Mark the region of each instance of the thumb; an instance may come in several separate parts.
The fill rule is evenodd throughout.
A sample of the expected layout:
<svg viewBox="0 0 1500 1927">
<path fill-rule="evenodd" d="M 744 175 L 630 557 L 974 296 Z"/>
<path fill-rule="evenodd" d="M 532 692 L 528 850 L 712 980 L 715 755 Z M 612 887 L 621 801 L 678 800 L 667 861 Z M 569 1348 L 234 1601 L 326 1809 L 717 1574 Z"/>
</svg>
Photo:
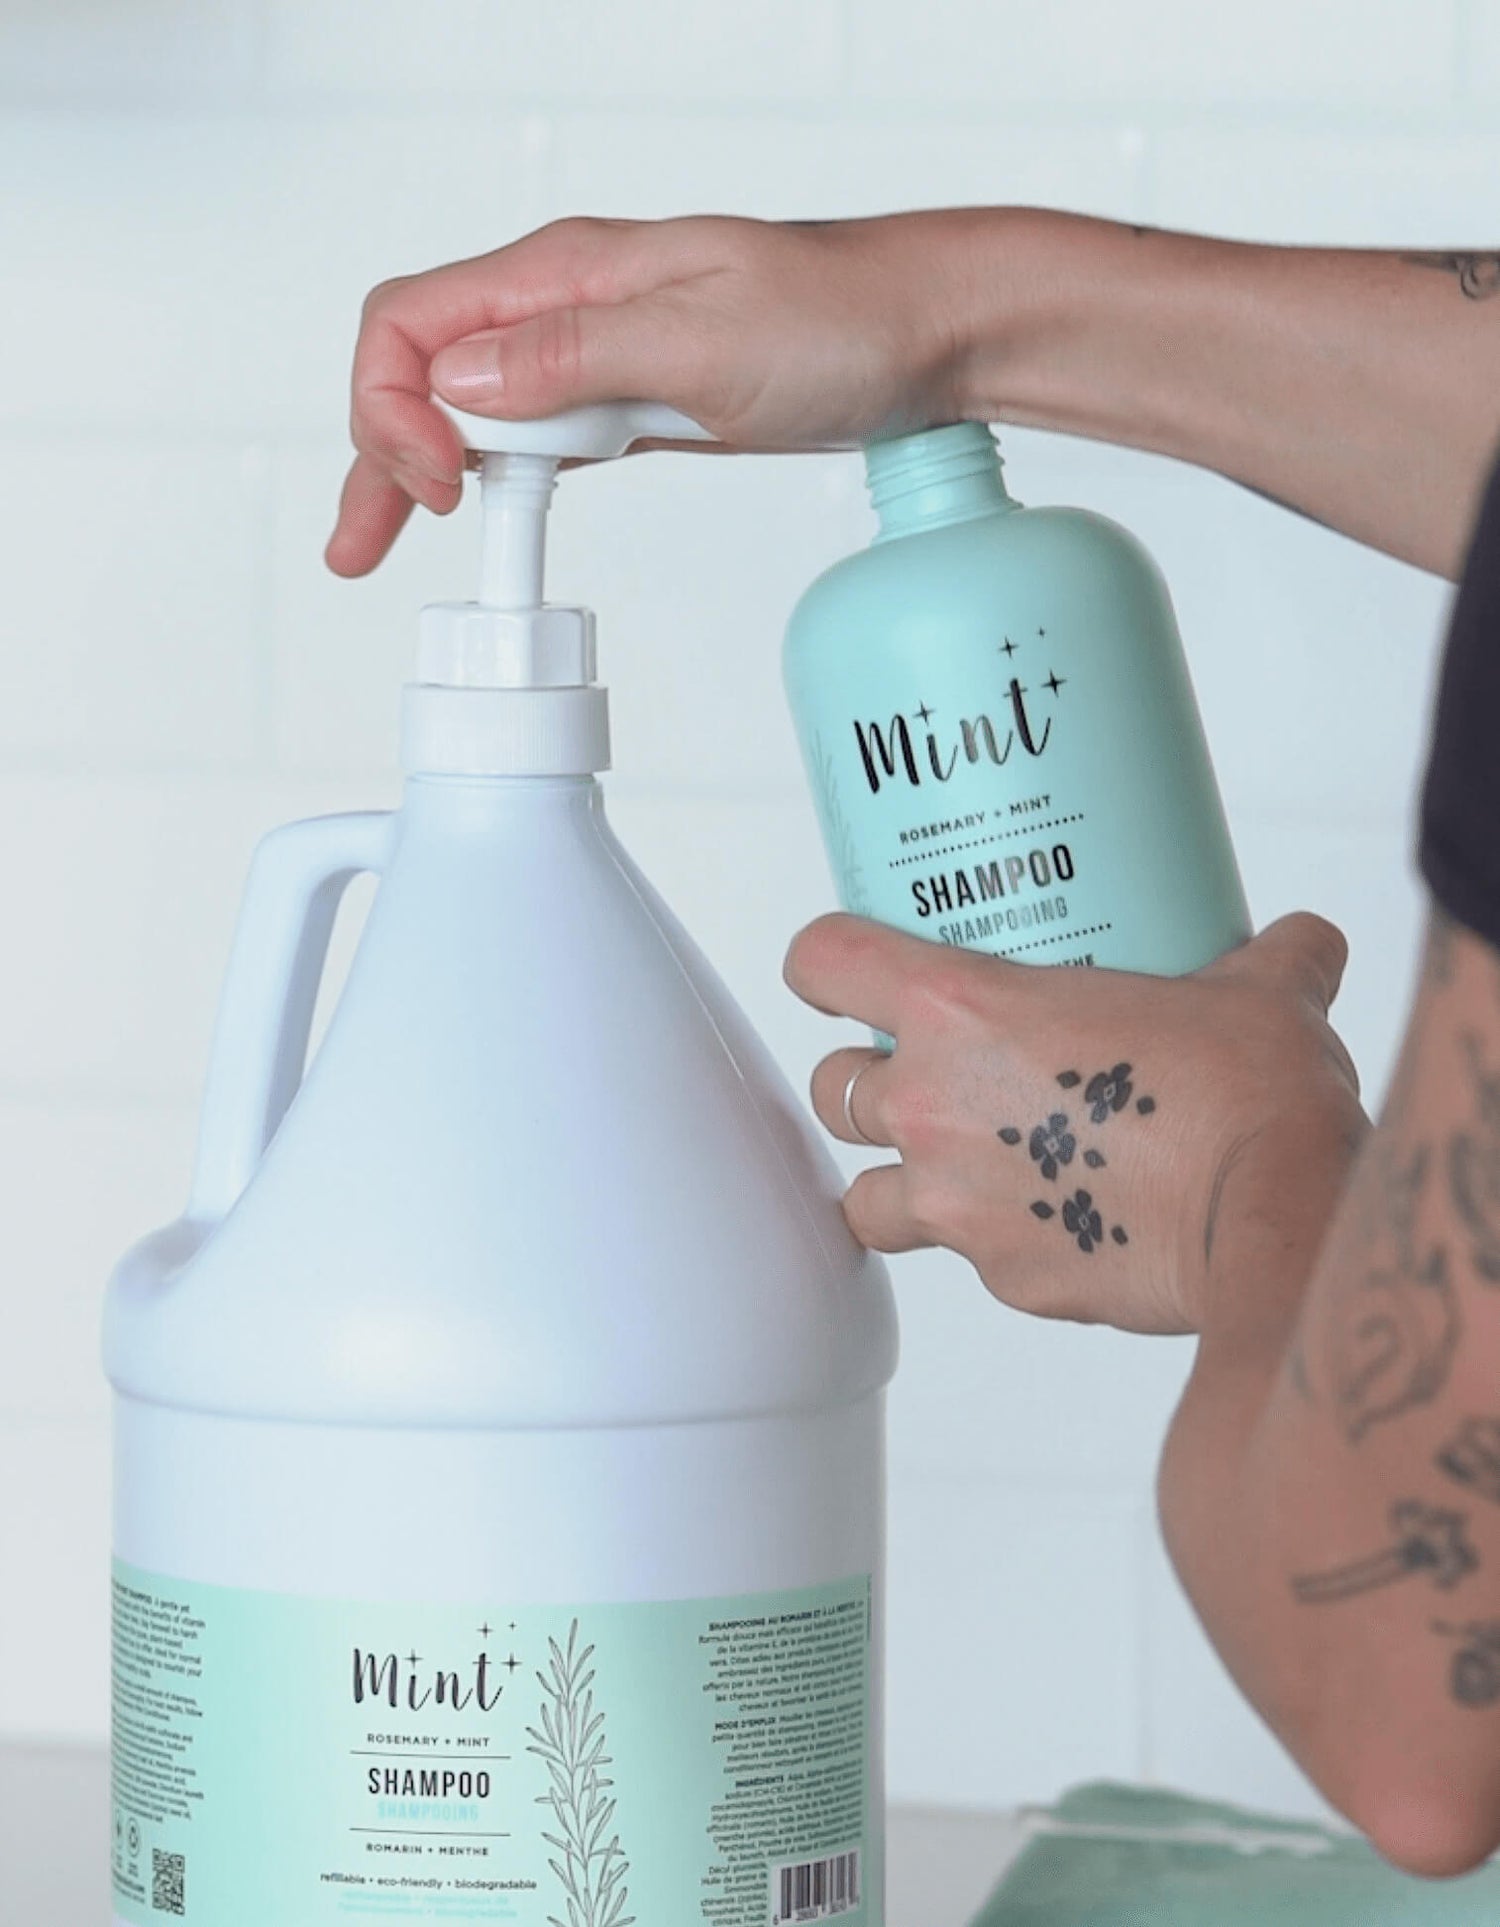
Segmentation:
<svg viewBox="0 0 1500 1927">
<path fill-rule="evenodd" d="M 692 379 L 702 360 L 701 342 L 679 314 L 661 305 L 633 299 L 619 304 L 557 308 L 504 328 L 473 334 L 438 351 L 429 370 L 432 387 L 450 404 L 479 415 L 518 420 L 535 419 L 588 403 L 635 399 L 663 402 L 691 413 L 702 400 Z"/>
<path fill-rule="evenodd" d="M 1274 921 L 1244 946 L 1228 954 L 1211 968 L 1224 975 L 1252 975 L 1262 982 L 1277 981 L 1311 1001 L 1326 1015 L 1338 993 L 1347 961 L 1349 948 L 1342 932 L 1328 920 L 1309 912 L 1295 912 Z"/>
</svg>

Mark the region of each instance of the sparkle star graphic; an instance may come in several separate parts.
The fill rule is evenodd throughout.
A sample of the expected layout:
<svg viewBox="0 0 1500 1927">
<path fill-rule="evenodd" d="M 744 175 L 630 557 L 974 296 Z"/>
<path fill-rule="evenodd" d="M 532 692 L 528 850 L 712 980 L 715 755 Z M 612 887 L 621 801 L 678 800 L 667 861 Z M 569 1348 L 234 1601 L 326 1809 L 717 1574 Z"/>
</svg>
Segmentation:
<svg viewBox="0 0 1500 1927">
<path fill-rule="evenodd" d="M 921 720 L 924 725 L 929 721 L 933 713 L 925 704 L 925 701 L 914 714 L 917 717 Z"/>
<path fill-rule="evenodd" d="M 420 1662 L 421 1656 L 413 1652 L 408 1655 L 408 1662 L 414 1669 Z"/>
<path fill-rule="evenodd" d="M 486 1624 L 479 1629 L 479 1633 L 482 1639 L 487 1641 L 491 1635 L 492 1629 Z"/>
<path fill-rule="evenodd" d="M 1001 646 L 1001 651 L 1006 654 L 1008 658 L 1013 656 L 1016 652 L 1017 646 L 1008 636 Z"/>
<path fill-rule="evenodd" d="M 521 1664 L 512 1653 L 502 1664 L 513 1673 Z"/>
<path fill-rule="evenodd" d="M 1064 685 L 1067 679 L 1059 678 L 1058 678 L 1053 670 L 1042 686 L 1047 688 L 1053 693 L 1055 697 L 1060 687 Z"/>
</svg>

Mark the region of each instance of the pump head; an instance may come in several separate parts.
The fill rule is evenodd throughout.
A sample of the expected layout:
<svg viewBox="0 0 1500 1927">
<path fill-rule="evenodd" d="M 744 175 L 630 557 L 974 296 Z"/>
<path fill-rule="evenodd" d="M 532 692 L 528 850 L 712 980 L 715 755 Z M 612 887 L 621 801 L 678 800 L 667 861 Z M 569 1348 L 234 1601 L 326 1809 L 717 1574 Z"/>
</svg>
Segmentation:
<svg viewBox="0 0 1500 1927">
<path fill-rule="evenodd" d="M 709 440 L 706 430 L 674 410 L 644 402 L 599 403 L 537 421 L 509 422 L 465 413 L 437 400 L 477 458 L 483 516 L 479 598 L 475 602 L 432 604 L 422 611 L 417 681 L 406 690 L 402 756 L 406 767 L 492 774 L 576 773 L 609 766 L 606 693 L 595 686 L 594 617 L 589 609 L 548 605 L 543 598 L 546 518 L 559 466 L 566 459 L 613 459 L 641 439 Z"/>
<path fill-rule="evenodd" d="M 558 467 L 564 459 L 609 459 L 622 455 L 639 439 L 711 440 L 697 422 L 657 404 L 625 402 L 590 405 L 537 421 L 511 422 L 464 413 L 439 400 L 438 404 L 458 429 L 467 450 L 477 454 L 484 514 L 480 604 L 502 610 L 541 607 L 546 514 Z"/>
</svg>

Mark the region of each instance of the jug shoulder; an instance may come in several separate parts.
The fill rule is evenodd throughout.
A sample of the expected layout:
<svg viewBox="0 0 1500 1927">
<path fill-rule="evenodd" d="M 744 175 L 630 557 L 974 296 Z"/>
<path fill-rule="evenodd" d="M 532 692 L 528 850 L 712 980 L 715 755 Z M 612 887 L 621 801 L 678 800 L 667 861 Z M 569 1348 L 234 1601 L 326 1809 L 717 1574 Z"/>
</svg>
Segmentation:
<svg viewBox="0 0 1500 1927">
<path fill-rule="evenodd" d="M 661 1423 L 848 1402 L 886 1382 L 895 1366 L 895 1317 L 883 1266 L 853 1243 L 839 1209 L 840 1179 L 811 1124 L 724 986 L 619 847 L 600 843 L 580 856 L 559 843 L 545 901 L 537 900 L 537 850 L 478 849 L 385 881 L 325 1044 L 254 1177 L 221 1224 L 170 1228 L 126 1258 L 109 1290 L 105 1362 L 118 1389 L 162 1404 L 318 1421 L 535 1426 Z M 511 883 L 532 911 L 517 921 Z"/>
</svg>

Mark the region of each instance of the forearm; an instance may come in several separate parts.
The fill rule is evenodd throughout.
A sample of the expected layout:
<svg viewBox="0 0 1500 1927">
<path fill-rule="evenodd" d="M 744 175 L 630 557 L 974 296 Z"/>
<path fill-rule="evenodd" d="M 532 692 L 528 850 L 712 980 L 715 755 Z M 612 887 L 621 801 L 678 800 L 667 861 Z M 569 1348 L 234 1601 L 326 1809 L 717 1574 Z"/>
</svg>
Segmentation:
<svg viewBox="0 0 1500 1927">
<path fill-rule="evenodd" d="M 1256 1386 L 1233 1370 L 1205 1374 L 1197 1397 L 1185 1404 L 1162 1468 L 1163 1526 L 1180 1575 L 1215 1645 L 1245 1696 L 1325 1796 L 1397 1866 L 1431 1877 L 1465 1872 L 1487 1857 L 1500 1841 L 1500 1767 L 1493 1744 L 1492 1687 L 1466 1702 L 1454 1692 L 1454 1669 L 1481 1629 L 1494 1625 L 1483 1572 L 1441 1577 L 1410 1551 L 1414 1540 L 1461 1566 L 1486 1560 L 1487 1547 L 1461 1492 L 1446 1492 L 1432 1463 L 1459 1421 L 1431 1412 L 1411 1427 L 1425 1464 L 1415 1467 L 1377 1449 L 1367 1465 L 1335 1463 L 1315 1409 L 1291 1414 L 1277 1407 L 1298 1395 L 1288 1385 Z"/>
<path fill-rule="evenodd" d="M 1500 1842 L 1500 1766 L 1492 1724 L 1500 1705 L 1500 1426 L 1491 1433 L 1500 1302 L 1477 1284 L 1474 1230 L 1459 1207 L 1475 1200 L 1455 1179 L 1457 1143 L 1494 1180 L 1497 1139 L 1481 1108 L 1500 1036 L 1494 1019 L 1495 963 L 1475 938 L 1450 946 L 1461 960 L 1445 983 L 1429 967 L 1391 1099 L 1322 1238 L 1311 1220 L 1273 1248 L 1274 1197 L 1241 1200 L 1205 1306 L 1200 1357 L 1164 1457 L 1160 1489 L 1164 1529 L 1179 1569 L 1212 1637 L 1246 1693 L 1323 1790 L 1394 1859 L 1421 1872 L 1452 1872 L 1473 1864 Z"/>
<path fill-rule="evenodd" d="M 1467 273 L 1438 257 L 1366 251 L 1252 246 L 1025 209 L 956 216 L 965 226 L 955 238 L 956 311 L 963 316 L 960 403 L 971 416 L 1055 429 L 1161 452 L 1213 469 L 1356 538 L 1435 572 L 1455 575 L 1500 427 L 1500 302 L 1494 256 L 1464 257 L 1481 264 Z"/>
</svg>

